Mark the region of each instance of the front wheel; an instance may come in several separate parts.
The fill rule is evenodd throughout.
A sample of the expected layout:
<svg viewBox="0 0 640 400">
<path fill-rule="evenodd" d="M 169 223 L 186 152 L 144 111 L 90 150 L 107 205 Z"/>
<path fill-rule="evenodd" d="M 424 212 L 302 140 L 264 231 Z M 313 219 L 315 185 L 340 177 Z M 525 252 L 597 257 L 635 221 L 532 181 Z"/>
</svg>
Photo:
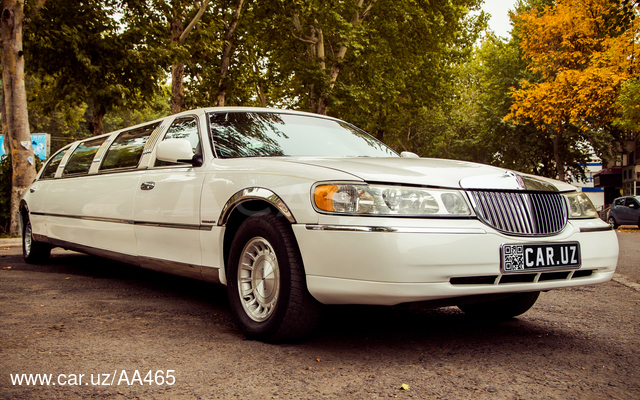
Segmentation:
<svg viewBox="0 0 640 400">
<path fill-rule="evenodd" d="M 517 293 L 502 299 L 470 304 L 458 305 L 459 309 L 472 318 L 490 320 L 504 320 L 512 318 L 522 314 L 529 310 L 535 303 L 539 296 L 540 292 L 526 292 L 524 293 Z"/>
<path fill-rule="evenodd" d="M 40 264 L 45 263 L 50 259 L 51 247 L 45 243 L 37 242 L 33 237 L 32 226 L 28 217 L 25 217 L 22 239 L 23 258 L 27 263 L 36 264 Z"/>
<path fill-rule="evenodd" d="M 275 342 L 291 341 L 302 338 L 312 332 L 320 318 L 321 306 L 308 292 L 301 256 L 294 235 L 288 222 L 272 213 L 257 213 L 245 220 L 238 230 L 231 246 L 227 268 L 228 294 L 231 309 L 242 332 L 248 339 Z"/>
<path fill-rule="evenodd" d="M 615 229 L 616 229 L 620 226 L 619 225 L 616 221 L 614 217 L 609 217 L 608 219 L 608 223 Z"/>
</svg>

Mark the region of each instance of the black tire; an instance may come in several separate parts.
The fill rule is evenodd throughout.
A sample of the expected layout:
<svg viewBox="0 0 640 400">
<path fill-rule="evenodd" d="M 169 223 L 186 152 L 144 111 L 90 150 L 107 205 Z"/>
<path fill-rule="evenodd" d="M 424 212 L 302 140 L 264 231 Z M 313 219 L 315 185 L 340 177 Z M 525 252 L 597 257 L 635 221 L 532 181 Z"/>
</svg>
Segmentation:
<svg viewBox="0 0 640 400">
<path fill-rule="evenodd" d="M 263 212 L 251 216 L 240 225 L 231 245 L 227 268 L 227 284 L 230 307 L 242 332 L 248 339 L 274 343 L 299 340 L 309 335 L 316 326 L 321 314 L 321 304 L 310 295 L 307 289 L 302 259 L 291 227 L 287 221 L 273 213 Z M 241 285 L 245 296 L 241 295 Z"/>
<path fill-rule="evenodd" d="M 538 299 L 540 292 L 527 292 L 523 293 L 517 293 L 502 299 L 470 304 L 458 305 L 459 309 L 469 316 L 475 319 L 490 320 L 506 320 L 521 315 L 530 309 Z"/>
<path fill-rule="evenodd" d="M 618 224 L 613 216 L 610 216 L 608 219 L 608 223 L 615 229 L 617 229 L 619 226 L 619 224 Z"/>
<path fill-rule="evenodd" d="M 33 239 L 31 223 L 27 215 L 23 224 L 22 240 L 23 258 L 27 263 L 36 264 L 40 264 L 47 263 L 50 258 L 51 248 L 48 244 L 37 241 Z"/>
</svg>

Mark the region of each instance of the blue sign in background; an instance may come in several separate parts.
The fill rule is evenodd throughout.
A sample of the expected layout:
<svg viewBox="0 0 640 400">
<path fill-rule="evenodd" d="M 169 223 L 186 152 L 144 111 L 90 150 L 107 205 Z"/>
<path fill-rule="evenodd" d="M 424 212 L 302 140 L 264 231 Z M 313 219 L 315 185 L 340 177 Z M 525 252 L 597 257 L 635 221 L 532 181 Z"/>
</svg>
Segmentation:
<svg viewBox="0 0 640 400">
<path fill-rule="evenodd" d="M 31 140 L 34 152 L 35 155 L 41 160 L 46 160 L 49 154 L 48 155 L 47 134 L 31 134 Z M 4 135 L 0 135 L 0 157 L 6 154 L 4 146 Z"/>
</svg>

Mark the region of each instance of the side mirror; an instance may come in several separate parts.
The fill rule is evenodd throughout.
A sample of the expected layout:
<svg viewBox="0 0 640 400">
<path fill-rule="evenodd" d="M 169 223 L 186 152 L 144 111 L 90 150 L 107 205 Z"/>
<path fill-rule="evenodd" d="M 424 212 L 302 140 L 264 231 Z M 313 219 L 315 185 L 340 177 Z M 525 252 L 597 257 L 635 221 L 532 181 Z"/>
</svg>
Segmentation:
<svg viewBox="0 0 640 400">
<path fill-rule="evenodd" d="M 174 162 L 188 163 L 194 166 L 202 166 L 202 157 L 193 154 L 192 146 L 188 139 L 168 139 L 162 141 L 157 145 L 156 154 L 156 158 L 161 161 Z"/>
</svg>

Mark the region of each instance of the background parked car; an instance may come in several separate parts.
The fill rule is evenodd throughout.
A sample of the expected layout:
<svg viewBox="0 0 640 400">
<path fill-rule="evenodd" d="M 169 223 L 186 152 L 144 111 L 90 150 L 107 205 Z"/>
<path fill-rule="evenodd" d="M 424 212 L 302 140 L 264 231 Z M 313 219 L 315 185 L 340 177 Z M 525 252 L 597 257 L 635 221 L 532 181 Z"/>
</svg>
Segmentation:
<svg viewBox="0 0 640 400">
<path fill-rule="evenodd" d="M 628 196 L 624 197 L 621 197 L 615 200 L 609 213 L 608 222 L 615 228 L 621 225 L 638 225 L 640 228 L 640 196 Z"/>
</svg>

